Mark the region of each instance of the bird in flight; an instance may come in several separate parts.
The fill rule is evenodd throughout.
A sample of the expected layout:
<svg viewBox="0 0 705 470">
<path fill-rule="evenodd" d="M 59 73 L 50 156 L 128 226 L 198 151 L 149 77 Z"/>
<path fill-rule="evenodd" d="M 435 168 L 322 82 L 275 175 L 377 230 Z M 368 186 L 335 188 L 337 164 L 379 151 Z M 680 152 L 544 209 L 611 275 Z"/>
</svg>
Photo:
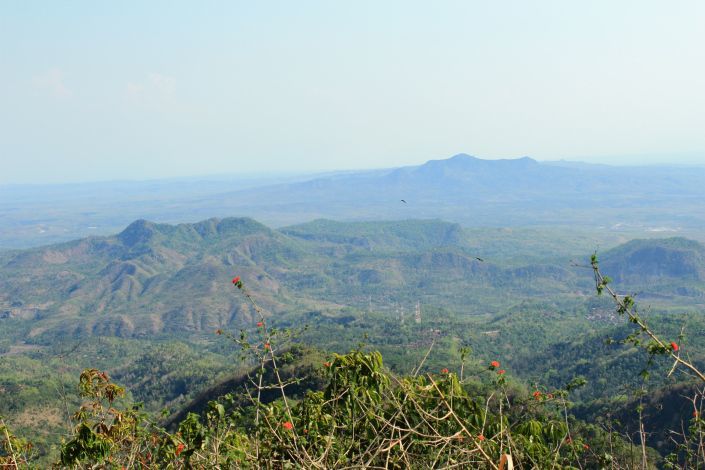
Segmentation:
<svg viewBox="0 0 705 470">
<path fill-rule="evenodd" d="M 408 202 L 403 199 L 401 199 L 401 202 L 407 204 L 407 203 Z"/>
</svg>

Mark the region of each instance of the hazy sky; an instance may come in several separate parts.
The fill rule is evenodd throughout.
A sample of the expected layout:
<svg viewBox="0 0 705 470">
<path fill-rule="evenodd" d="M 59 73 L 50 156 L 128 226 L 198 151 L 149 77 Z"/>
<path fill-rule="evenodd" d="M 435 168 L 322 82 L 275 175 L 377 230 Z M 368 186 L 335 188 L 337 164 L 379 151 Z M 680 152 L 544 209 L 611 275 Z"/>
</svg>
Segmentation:
<svg viewBox="0 0 705 470">
<path fill-rule="evenodd" d="M 633 156 L 627 162 L 705 163 L 705 2 L 701 0 L 515 1 L 304 1 L 150 2 L 41 1 L 24 0 L 0 4 L 0 183 L 77 181 L 267 171 L 301 171 L 410 165 L 463 152 L 486 158 L 529 156 L 539 159 L 580 159 L 584 161 L 614 161 L 612 155 Z"/>
</svg>

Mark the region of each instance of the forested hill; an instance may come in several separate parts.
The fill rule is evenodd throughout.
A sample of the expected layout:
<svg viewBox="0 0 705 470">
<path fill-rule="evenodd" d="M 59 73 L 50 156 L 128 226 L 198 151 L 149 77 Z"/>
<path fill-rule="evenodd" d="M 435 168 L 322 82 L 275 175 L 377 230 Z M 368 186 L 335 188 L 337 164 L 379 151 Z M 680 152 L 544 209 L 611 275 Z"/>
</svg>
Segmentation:
<svg viewBox="0 0 705 470">
<path fill-rule="evenodd" d="M 482 237 L 457 225 L 437 220 L 411 220 L 398 222 L 344 223 L 321 220 L 276 231 L 248 218 L 226 218 L 179 225 L 157 224 L 139 219 L 116 236 L 88 238 L 61 244 L 0 255 L 0 314 L 5 319 L 17 319 L 24 325 L 25 341 L 45 342 L 54 337 L 80 337 L 88 335 L 109 335 L 140 337 L 177 332 L 196 333 L 249 324 L 253 311 L 242 299 L 234 298 L 226 281 L 235 274 L 245 277 L 266 313 L 293 317 L 322 310 L 328 315 L 341 315 L 345 307 L 384 309 L 414 301 L 479 315 L 512 306 L 508 293 L 524 299 L 580 299 L 591 292 L 590 277 L 569 261 L 586 257 L 579 242 L 553 250 L 544 257 L 531 256 L 536 242 L 529 234 L 499 232 Z M 632 241 L 604 254 L 605 269 L 630 288 L 665 296 L 676 302 L 700 302 L 703 296 L 704 249 L 699 243 L 683 239 Z M 502 236 L 517 243 L 500 258 L 492 248 Z"/>
<path fill-rule="evenodd" d="M 705 281 L 705 247 L 698 242 L 678 237 L 658 240 L 634 240 L 606 252 L 602 255 L 605 260 L 604 269 L 623 287 L 648 286 L 667 289 L 677 284 L 684 293 L 692 287 L 702 286 Z"/>
</svg>

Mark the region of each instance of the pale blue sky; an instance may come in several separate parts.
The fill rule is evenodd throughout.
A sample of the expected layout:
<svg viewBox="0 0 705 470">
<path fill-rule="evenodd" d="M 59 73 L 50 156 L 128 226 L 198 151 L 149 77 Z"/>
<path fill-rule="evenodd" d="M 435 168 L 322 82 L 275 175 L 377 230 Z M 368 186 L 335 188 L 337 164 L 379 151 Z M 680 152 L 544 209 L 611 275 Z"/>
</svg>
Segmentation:
<svg viewBox="0 0 705 470">
<path fill-rule="evenodd" d="M 539 1 L 364 1 L 161 2 L 21 1 L 0 4 L 0 183 L 45 182 L 151 178 L 222 173 L 330 170 L 408 165 L 463 152 L 486 158 L 529 155 L 540 160 L 561 158 L 615 163 L 614 155 L 630 156 L 625 163 L 705 163 L 705 1 Z"/>
</svg>

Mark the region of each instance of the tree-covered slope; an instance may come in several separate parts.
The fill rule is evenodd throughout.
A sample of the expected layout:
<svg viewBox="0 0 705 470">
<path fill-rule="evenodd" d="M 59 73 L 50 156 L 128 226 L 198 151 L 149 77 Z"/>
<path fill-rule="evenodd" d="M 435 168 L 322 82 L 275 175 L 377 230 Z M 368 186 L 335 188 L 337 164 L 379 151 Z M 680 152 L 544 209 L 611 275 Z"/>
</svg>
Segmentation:
<svg viewBox="0 0 705 470">
<path fill-rule="evenodd" d="M 705 298 L 705 246 L 695 241 L 678 237 L 672 238 L 645 240 L 634 240 L 601 254 L 604 269 L 615 281 L 617 286 L 623 289 L 638 289 L 641 295 L 658 295 L 685 296 Z"/>
<path fill-rule="evenodd" d="M 517 253 L 509 263 L 507 257 L 495 259 L 491 240 L 483 240 L 457 225 L 435 220 L 394 222 L 342 223 L 322 220 L 277 231 L 249 219 L 230 218 L 175 225 L 136 221 L 116 236 L 91 238 L 40 248 L 6 253 L 0 257 L 0 321 L 15 320 L 15 325 L 25 325 L 25 341 L 51 343 L 51 338 L 96 335 L 147 337 L 162 334 L 201 334 L 220 328 L 248 324 L 253 312 L 244 302 L 231 298 L 226 280 L 237 274 L 246 277 L 268 315 L 303 315 L 312 310 L 337 311 L 345 307 L 369 310 L 411 309 L 416 302 L 477 315 L 509 308 L 520 299 L 545 298 L 579 303 L 591 291 L 590 276 L 571 264 L 565 254 L 539 261 L 532 260 L 533 241 L 527 239 L 525 249 L 519 240 L 512 249 Z M 616 279 L 618 286 L 685 305 L 698 303 L 705 291 L 705 249 L 696 242 L 684 239 L 635 240 L 602 254 L 604 271 Z M 529 254 L 525 264 L 520 263 L 522 250 Z"/>
<path fill-rule="evenodd" d="M 32 321 L 27 340 L 42 341 L 43 337 L 102 335 L 141 337 L 174 332 L 196 333 L 246 323 L 252 314 L 250 308 L 230 296 L 225 281 L 236 274 L 248 277 L 252 290 L 260 293 L 259 301 L 269 314 L 296 311 L 328 304 L 333 307 L 361 303 L 369 296 L 407 302 L 416 297 L 455 306 L 467 301 L 467 294 L 485 289 L 527 289 L 527 294 L 543 292 L 547 285 L 559 282 L 562 290 L 575 279 L 567 267 L 540 265 L 506 267 L 477 257 L 466 233 L 457 225 L 438 221 L 408 221 L 401 223 L 339 224 L 325 220 L 276 232 L 250 219 L 211 219 L 193 224 L 169 225 L 137 220 L 116 236 L 89 238 L 57 245 L 4 254 L 0 259 L 0 297 L 3 318 Z M 447 294 L 465 293 L 464 298 Z"/>
</svg>

